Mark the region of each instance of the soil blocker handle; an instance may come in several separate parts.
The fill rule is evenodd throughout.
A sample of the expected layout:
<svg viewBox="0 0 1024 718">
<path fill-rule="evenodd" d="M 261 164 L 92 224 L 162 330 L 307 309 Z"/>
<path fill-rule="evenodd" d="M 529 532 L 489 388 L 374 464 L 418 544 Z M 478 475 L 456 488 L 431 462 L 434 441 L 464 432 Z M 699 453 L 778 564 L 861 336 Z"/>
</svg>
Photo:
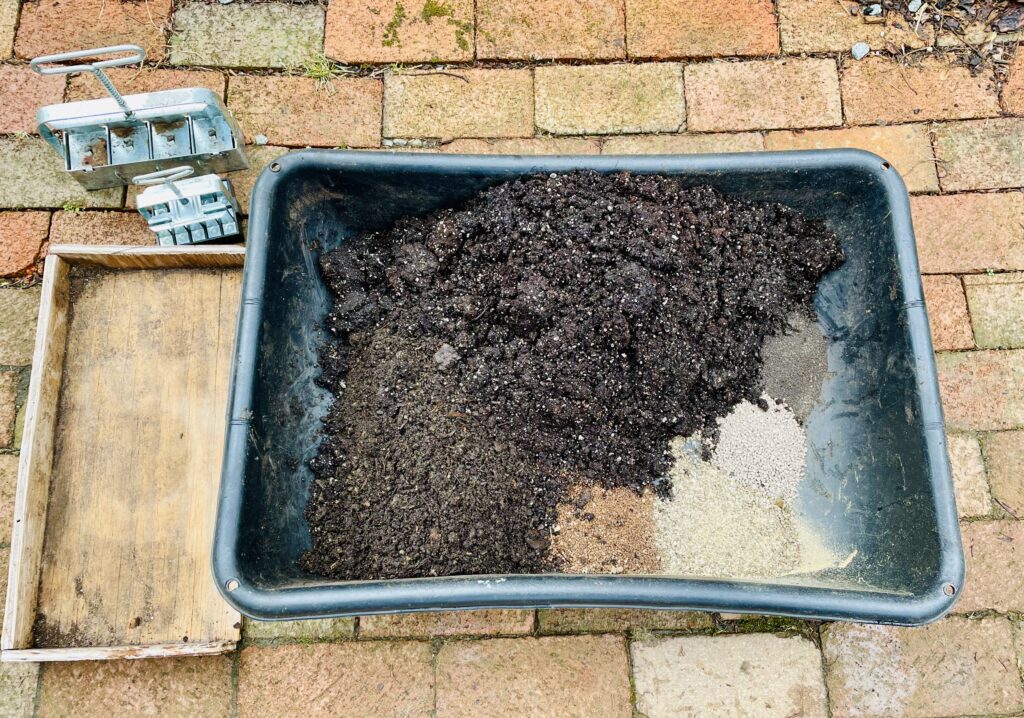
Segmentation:
<svg viewBox="0 0 1024 718">
<path fill-rule="evenodd" d="M 162 184 L 170 184 L 179 179 L 182 179 L 193 174 L 195 170 L 190 166 L 179 166 L 169 169 L 159 170 L 149 173 L 137 176 L 132 179 L 132 184 L 143 186 L 148 186 Z"/>
<path fill-rule="evenodd" d="M 102 68 L 123 66 L 143 62 L 146 56 L 145 50 L 137 45 L 128 44 L 122 45 L 61 53 L 39 57 L 30 61 L 30 68 L 41 75 L 66 74 L 80 72 L 92 72 L 125 113 L 126 117 L 130 117 L 134 114 Z M 120 53 L 129 53 L 125 56 L 87 63 L 69 65 L 60 63 L 66 61 Z"/>
</svg>

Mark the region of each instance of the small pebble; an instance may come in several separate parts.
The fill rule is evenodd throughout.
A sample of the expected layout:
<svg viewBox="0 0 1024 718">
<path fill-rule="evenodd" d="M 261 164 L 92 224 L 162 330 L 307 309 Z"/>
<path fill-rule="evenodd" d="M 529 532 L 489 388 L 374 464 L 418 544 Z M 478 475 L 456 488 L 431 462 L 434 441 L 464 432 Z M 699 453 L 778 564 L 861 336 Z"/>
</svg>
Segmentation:
<svg viewBox="0 0 1024 718">
<path fill-rule="evenodd" d="M 881 4 L 871 4 L 873 5 L 866 6 L 863 12 L 864 15 L 870 17 L 878 17 L 882 15 L 883 11 Z"/>
<path fill-rule="evenodd" d="M 916 13 L 920 9 L 923 4 L 923 0 L 911 0 L 908 4 L 907 8 L 909 12 Z"/>
<path fill-rule="evenodd" d="M 393 145 L 393 141 L 389 139 L 383 139 L 382 142 L 382 146 L 387 147 L 392 147 Z"/>
<path fill-rule="evenodd" d="M 268 144 L 269 140 L 267 136 L 262 134 L 258 134 L 253 138 L 256 145 L 262 146 Z"/>
<path fill-rule="evenodd" d="M 395 139 L 391 142 L 393 142 L 394 146 L 406 146 L 408 143 L 408 141 L 404 139 Z"/>
<path fill-rule="evenodd" d="M 460 357 L 455 348 L 445 342 L 432 357 L 441 370 L 446 370 L 452 366 Z"/>
<path fill-rule="evenodd" d="M 854 60 L 861 60 L 869 54 L 870 48 L 868 44 L 863 42 L 860 42 L 853 45 L 851 52 Z"/>
</svg>

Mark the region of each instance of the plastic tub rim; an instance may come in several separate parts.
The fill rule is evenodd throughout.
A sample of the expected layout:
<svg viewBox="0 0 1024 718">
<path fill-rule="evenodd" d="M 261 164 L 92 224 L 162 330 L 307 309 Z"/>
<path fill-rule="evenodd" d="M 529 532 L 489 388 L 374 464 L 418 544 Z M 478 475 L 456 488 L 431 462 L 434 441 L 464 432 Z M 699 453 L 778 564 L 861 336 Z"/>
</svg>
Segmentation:
<svg viewBox="0 0 1024 718">
<path fill-rule="evenodd" d="M 903 180 L 888 161 L 870 152 L 853 149 L 693 155 L 449 155 L 307 149 L 291 152 L 275 160 L 261 172 L 251 196 L 248 244 L 228 403 L 228 421 L 215 535 L 211 561 L 214 580 L 227 603 L 243 614 L 261 620 L 288 620 L 388 613 L 493 608 L 644 608 L 766 614 L 810 619 L 917 625 L 933 622 L 950 611 L 963 589 L 965 569 L 938 388 L 935 363 L 912 229 L 908 195 Z M 866 172 L 882 184 L 889 203 L 917 385 L 921 396 L 921 421 L 930 462 L 936 472 L 932 485 L 940 554 L 938 571 L 926 590 L 914 595 L 790 585 L 689 578 L 559 574 L 453 577 L 335 583 L 276 589 L 261 588 L 246 579 L 236 559 L 259 331 L 262 319 L 271 208 L 278 185 L 308 165 L 335 170 L 366 168 L 437 169 L 452 173 L 490 169 L 509 175 L 588 169 L 608 171 L 715 173 L 730 169 L 762 172 L 837 167 Z"/>
</svg>

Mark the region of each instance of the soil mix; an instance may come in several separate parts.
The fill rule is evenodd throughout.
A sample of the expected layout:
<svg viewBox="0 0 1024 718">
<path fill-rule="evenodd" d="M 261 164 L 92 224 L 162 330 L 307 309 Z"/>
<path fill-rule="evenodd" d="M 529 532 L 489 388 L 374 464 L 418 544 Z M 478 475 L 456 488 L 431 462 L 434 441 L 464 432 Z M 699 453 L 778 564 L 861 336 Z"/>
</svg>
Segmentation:
<svg viewBox="0 0 1024 718">
<path fill-rule="evenodd" d="M 491 187 L 459 207 L 401 219 L 387 230 L 355 236 L 321 259 L 323 277 L 337 300 L 325 323 L 333 337 L 321 350 L 322 384 L 335 395 L 313 467 L 315 479 L 306 511 L 313 544 L 300 562 L 307 571 L 345 580 L 558 570 L 559 560 L 549 543 L 559 504 L 581 485 L 671 495 L 669 440 L 699 432 L 714 440 L 719 419 L 741 401 L 761 401 L 761 350 L 766 338 L 783 330 L 790 312 L 808 311 L 819 279 L 843 261 L 838 239 L 821 224 L 782 206 L 727 197 L 708 187 L 686 188 L 666 176 L 575 172 L 523 178 Z"/>
</svg>

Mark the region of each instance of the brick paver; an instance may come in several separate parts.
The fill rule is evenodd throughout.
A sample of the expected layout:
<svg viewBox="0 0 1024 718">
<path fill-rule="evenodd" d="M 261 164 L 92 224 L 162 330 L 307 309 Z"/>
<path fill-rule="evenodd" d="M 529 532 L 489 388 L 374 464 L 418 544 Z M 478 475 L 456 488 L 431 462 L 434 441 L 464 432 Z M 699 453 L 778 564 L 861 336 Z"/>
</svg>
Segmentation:
<svg viewBox="0 0 1024 718">
<path fill-rule="evenodd" d="M 963 613 L 981 610 L 995 610 L 1001 612 L 1024 612 L 1024 522 L 1015 520 L 977 521 L 963 524 L 961 529 L 967 566 L 967 579 L 963 594 L 953 610 Z"/>
<path fill-rule="evenodd" d="M 980 348 L 1024 348 L 1024 272 L 1003 274 L 966 276 L 964 280 L 975 339 Z"/>
<path fill-rule="evenodd" d="M 386 137 L 436 138 L 445 139 L 459 137 L 525 137 L 533 135 L 533 79 L 529 70 L 507 69 L 452 69 L 450 74 L 429 73 L 391 74 L 385 77 L 383 130 Z"/>
<path fill-rule="evenodd" d="M 204 70 L 190 70 L 143 68 L 108 68 L 106 72 L 120 92 L 124 95 L 184 88 L 198 87 L 210 89 L 223 99 L 226 83 L 225 75 L 219 72 Z M 71 75 L 69 80 L 67 97 L 68 101 L 95 99 L 107 96 L 105 91 L 95 77 L 89 73 Z"/>
<path fill-rule="evenodd" d="M 149 660 L 48 663 L 43 670 L 39 700 L 39 718 L 55 718 L 69 716 L 80 718 L 111 718 L 115 716 L 157 715 L 178 718 L 222 718 L 231 712 L 232 661 L 230 656 Z"/>
<path fill-rule="evenodd" d="M 959 277 L 947 275 L 924 276 L 922 281 L 931 328 L 932 339 L 935 351 L 943 351 L 975 348 L 971 328 L 971 318 L 969 314 L 963 286 Z"/>
<path fill-rule="evenodd" d="M 26 65 L 0 65 L 0 133 L 37 133 L 37 127 L 35 119 L 36 110 L 43 105 L 60 104 L 63 100 L 65 76 L 43 76 L 34 72 Z"/>
<path fill-rule="evenodd" d="M 20 0 L 0 0 L 0 59 L 6 59 L 12 56 L 14 49 L 14 41 L 19 12 Z"/>
<path fill-rule="evenodd" d="M 1024 708 L 1024 691 L 1016 668 L 1009 622 L 1001 618 L 976 619 L 950 618 L 929 626 L 915 629 L 835 623 L 822 629 L 827 681 L 833 718 L 921 718 L 1015 712 Z"/>
<path fill-rule="evenodd" d="M 775 12 L 772 0 L 739 0 L 735 2 L 723 3 L 713 0 L 626 0 L 628 38 L 627 43 L 630 57 L 664 59 L 693 57 L 770 55 L 779 52 L 779 43 Z"/>
<path fill-rule="evenodd" d="M 33 718 L 35 698 L 40 666 L 35 663 L 0 663 L 0 715 L 7 716 L 11 718 Z M 2 588 L 6 588 L 7 564 L 5 559 L 3 567 Z"/>
<path fill-rule="evenodd" d="M 924 196 L 910 198 L 921 272 L 927 273 L 980 272 L 987 270 L 1024 270 L 1024 192 L 964 194 L 948 196 Z"/>
<path fill-rule="evenodd" d="M 337 644 L 290 645 L 247 648 L 241 652 L 238 681 L 238 718 L 285 718 L 296 715 L 296 709 L 306 718 L 324 718 L 338 716 L 400 716 L 404 718 L 429 718 L 433 704 L 434 679 L 432 674 L 430 644 L 424 642 L 348 642 Z"/>
<path fill-rule="evenodd" d="M 477 0 L 477 30 L 476 39 L 477 57 L 481 59 L 531 60 L 542 59 L 613 59 L 626 57 L 624 0 Z"/>
<path fill-rule="evenodd" d="M 324 10 L 317 4 L 296 5 L 277 3 L 253 4 L 210 4 L 194 1 L 184 3 L 173 15 L 173 30 L 170 40 L 170 62 L 177 65 L 202 65 L 247 68 L 298 68 L 316 59 L 323 51 L 324 25 Z"/>
<path fill-rule="evenodd" d="M 471 154 L 522 154 L 526 155 L 569 154 L 595 154 L 601 151 L 601 147 L 597 140 L 577 137 L 548 137 L 497 139 L 458 139 L 441 146 L 440 150 L 444 152 Z"/>
<path fill-rule="evenodd" d="M 1024 118 L 1005 118 L 955 123 L 944 123 L 934 130 L 934 145 L 940 172 L 940 182 L 944 191 L 957 191 L 977 189 L 991 189 L 1024 187 Z"/>
<path fill-rule="evenodd" d="M 603 145 L 603 154 L 689 154 L 761 151 L 765 149 L 764 137 L 759 133 L 715 133 L 711 134 L 672 134 L 616 136 L 607 138 Z"/>
<path fill-rule="evenodd" d="M 28 211 L 22 212 L 12 211 L 0 212 L 0 276 L 9 276 L 21 274 L 33 268 L 36 259 L 48 235 L 50 220 L 50 213 L 42 211 Z"/>
<path fill-rule="evenodd" d="M 837 69 L 834 59 L 806 59 L 762 60 L 743 62 L 714 62 L 689 65 L 685 69 L 688 130 L 696 131 L 729 131 L 836 126 L 842 123 Z"/>
<path fill-rule="evenodd" d="M 748 715 L 769 718 L 787 718 L 797 716 L 826 718 L 828 712 L 820 653 L 813 643 L 802 637 L 783 638 L 767 634 L 756 635 L 675 637 L 633 642 L 632 652 L 636 691 L 637 710 L 649 718 L 668 718 L 682 714 L 698 716 Z"/>
<path fill-rule="evenodd" d="M 765 150 L 793 150 L 847 148 L 863 149 L 874 153 L 889 161 L 900 174 L 910 192 L 936 192 L 940 188 L 931 146 L 926 125 L 902 125 L 846 128 L 833 130 L 777 131 L 768 133 L 765 138 Z"/>
<path fill-rule="evenodd" d="M 327 6 L 325 53 L 330 58 L 346 63 L 407 63 L 473 60 L 473 0 L 333 0 Z"/>
<path fill-rule="evenodd" d="M 710 614 L 705 613 L 684 611 L 664 611 L 621 609 L 559 609 L 539 611 L 539 633 L 546 634 L 598 633 L 633 631 L 637 629 L 646 630 L 706 630 L 714 626 Z"/>
<path fill-rule="evenodd" d="M 1024 425 L 1024 350 L 1000 351 L 984 351 L 944 353 L 937 354 L 937 366 L 947 427 L 955 431 L 978 431 L 1016 428 Z"/>
<path fill-rule="evenodd" d="M 228 97 L 229 105 L 239 122 L 247 139 L 263 134 L 271 144 L 289 146 L 357 147 L 378 147 L 380 143 L 383 88 L 380 80 L 368 78 L 340 78 L 322 82 L 309 78 L 283 77 L 238 76 L 231 79 Z"/>
<path fill-rule="evenodd" d="M 530 610 L 483 610 L 477 611 L 440 612 L 366 616 L 360 618 L 359 635 L 364 638 L 395 637 L 419 637 L 529 634 L 534 628 L 534 612 Z"/>
<path fill-rule="evenodd" d="M 980 443 L 977 437 L 964 434 L 949 434 L 947 438 L 947 445 L 951 466 L 958 510 L 960 517 L 984 516 L 991 513 L 992 505 Z"/>
<path fill-rule="evenodd" d="M 258 621 L 246 618 L 243 621 L 243 636 L 248 641 L 269 641 L 273 640 L 290 641 L 323 641 L 338 640 L 352 637 L 354 633 L 355 619 L 351 618 L 320 619 L 287 621 Z"/>
<path fill-rule="evenodd" d="M 779 25 L 783 51 L 787 53 L 820 52 L 849 52 L 854 44 L 864 42 L 872 49 L 881 50 L 890 47 L 922 48 L 933 34 L 928 28 L 923 28 L 917 32 L 895 13 L 890 13 L 885 24 L 865 23 L 860 16 L 861 4 L 834 0 L 778 0 Z"/>
<path fill-rule="evenodd" d="M 437 691 L 436 718 L 474 718 L 478 716 L 493 718 L 517 718 L 521 716 L 586 716 L 590 718 L 630 718 L 632 714 L 625 641 L 620 636 L 598 636 L 552 637 L 453 642 L 442 645 L 436 659 Z"/>
<path fill-rule="evenodd" d="M 19 57 L 27 59 L 46 54 L 127 44 L 137 44 L 145 49 L 149 60 L 158 61 L 164 57 L 167 27 L 172 8 L 172 0 L 147 0 L 141 3 L 131 0 L 35 0 L 23 2 L 15 44 L 15 52 Z"/>
<path fill-rule="evenodd" d="M 668 63 L 590 66 L 560 66 L 540 67 L 536 69 L 536 120 L 539 130 L 556 134 L 589 134 L 673 132 L 682 128 L 685 122 L 682 72 L 679 65 Z"/>
<path fill-rule="evenodd" d="M 929 58 L 916 65 L 901 65 L 887 58 L 872 57 L 859 61 L 849 60 L 843 63 L 841 86 L 846 120 L 851 124 L 868 124 L 985 117 L 999 115 L 999 108 L 994 79 L 990 74 L 982 73 L 975 75 L 966 67 L 952 64 L 943 58 Z"/>
<path fill-rule="evenodd" d="M 124 191 L 121 187 L 88 192 L 64 170 L 63 161 L 53 148 L 40 138 L 0 137 L 0 165 L 5 169 L 0 175 L 0 209 L 39 208 L 59 208 L 65 205 L 93 207 L 120 207 Z"/>
<path fill-rule="evenodd" d="M 128 211 L 60 211 L 53 214 L 50 232 L 50 242 L 56 244 L 110 244 L 147 246 L 156 244 L 156 237 L 140 214 L 133 209 Z"/>
<path fill-rule="evenodd" d="M 1018 519 L 1024 519 L 1024 473 L 1020 470 L 1024 465 L 1024 430 L 991 433 L 984 438 L 984 452 L 988 465 L 992 495 L 1002 508 Z"/>
<path fill-rule="evenodd" d="M 34 345 L 36 320 L 40 299 L 40 288 L 37 286 L 25 289 L 9 287 L 0 287 L 0 365 L 17 366 L 26 366 L 30 364 Z"/>
<path fill-rule="evenodd" d="M 0 519 L 0 547 L 11 544 L 14 519 L 13 519 L 19 459 L 17 455 L 3 454 L 0 458 L 0 509 L 3 513 Z M 6 555 L 6 550 L 0 550 L 0 554 Z M 6 580 L 6 572 L 3 576 Z M 2 568 L 7 569 L 6 565 Z"/>
<path fill-rule="evenodd" d="M 14 435 L 14 426 L 16 414 L 16 402 L 19 374 L 14 371 L 0 371 L 0 448 L 6 448 L 11 445 Z M 9 479 L 9 465 L 0 465 L 0 494 L 4 493 L 2 485 Z M 6 534 L 0 529 L 0 542 L 4 542 Z M 0 522 L 6 521 L 10 516 L 4 513 Z M 9 458 L 0 454 L 0 461 Z"/>
<path fill-rule="evenodd" d="M 1009 75 L 1003 86 L 1001 95 L 1003 108 L 1006 112 L 1016 115 L 1024 115 L 1024 53 L 1017 52 L 1014 57 L 1014 61 L 1009 69 Z"/>
</svg>

